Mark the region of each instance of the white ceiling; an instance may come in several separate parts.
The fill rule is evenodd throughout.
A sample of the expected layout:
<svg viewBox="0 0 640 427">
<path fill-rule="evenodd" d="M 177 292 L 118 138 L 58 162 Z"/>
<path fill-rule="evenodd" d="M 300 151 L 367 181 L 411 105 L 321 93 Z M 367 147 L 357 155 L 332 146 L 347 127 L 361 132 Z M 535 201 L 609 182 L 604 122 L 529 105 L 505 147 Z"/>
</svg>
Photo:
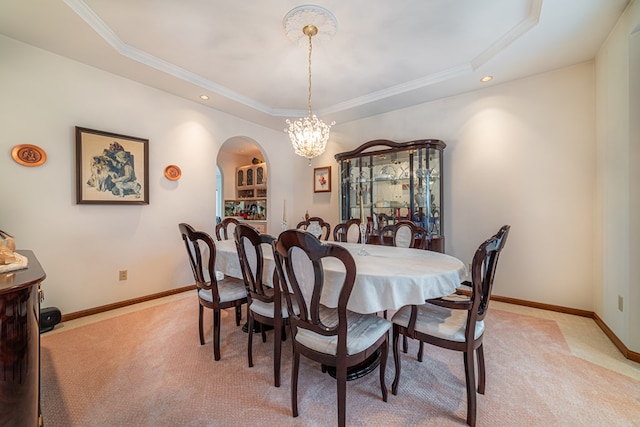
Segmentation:
<svg viewBox="0 0 640 427">
<path fill-rule="evenodd" d="M 337 32 L 331 40 L 313 39 L 313 110 L 323 120 L 341 123 L 481 88 L 480 77 L 491 73 L 495 84 L 591 60 L 630 0 L 326 0 L 313 3 L 329 10 L 337 19 Z M 0 0 L 0 33 L 12 38 L 278 130 L 285 129 L 285 119 L 307 115 L 307 45 L 296 45 L 286 36 L 282 21 L 287 12 L 303 3 L 291 0 L 239 0 Z M 210 101 L 200 101 L 200 94 L 210 95 Z"/>
</svg>

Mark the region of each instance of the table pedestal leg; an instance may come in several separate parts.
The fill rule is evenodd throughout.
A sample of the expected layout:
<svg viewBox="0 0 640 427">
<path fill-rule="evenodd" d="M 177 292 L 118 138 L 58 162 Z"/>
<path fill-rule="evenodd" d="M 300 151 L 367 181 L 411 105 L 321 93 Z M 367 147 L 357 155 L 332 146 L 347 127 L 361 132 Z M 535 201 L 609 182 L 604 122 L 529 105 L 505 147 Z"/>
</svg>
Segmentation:
<svg viewBox="0 0 640 427">
<path fill-rule="evenodd" d="M 260 331 L 260 323 L 254 320 L 254 324 L 253 331 L 255 333 L 259 333 Z M 245 333 L 249 332 L 248 331 L 248 323 L 246 323 L 242 326 L 242 331 Z M 273 326 L 269 325 L 263 325 L 264 330 L 265 332 L 273 329 Z"/>
<path fill-rule="evenodd" d="M 381 350 L 377 349 L 369 358 L 357 365 L 351 367 L 347 369 L 347 381 L 355 380 L 364 376 L 368 374 L 374 370 L 379 366 L 381 357 Z M 323 372 L 325 369 L 327 373 L 334 378 L 336 378 L 336 371 L 335 367 L 331 366 L 323 366 Z"/>
</svg>

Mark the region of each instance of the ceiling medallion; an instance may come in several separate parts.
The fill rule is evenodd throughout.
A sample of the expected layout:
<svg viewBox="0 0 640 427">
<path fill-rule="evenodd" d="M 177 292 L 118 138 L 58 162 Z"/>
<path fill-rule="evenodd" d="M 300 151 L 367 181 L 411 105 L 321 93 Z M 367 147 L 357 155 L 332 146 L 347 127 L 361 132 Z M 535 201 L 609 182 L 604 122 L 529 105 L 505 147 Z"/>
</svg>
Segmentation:
<svg viewBox="0 0 640 427">
<path fill-rule="evenodd" d="M 337 22 L 334 16 L 327 10 L 317 6 L 300 6 L 289 11 L 283 21 L 284 29 L 291 40 L 299 44 L 304 40 L 308 39 L 308 115 L 293 122 L 286 120 L 288 126 L 285 130 L 289 135 L 295 153 L 308 159 L 311 166 L 311 159 L 323 153 L 325 149 L 330 133 L 330 129 L 334 122 L 328 125 L 314 115 L 312 111 L 311 98 L 311 91 L 312 75 L 311 71 L 312 37 L 328 40 L 335 34 L 337 27 Z"/>
<path fill-rule="evenodd" d="M 307 35 L 301 30 L 308 25 L 313 25 L 319 30 L 314 37 L 318 40 L 328 41 L 335 35 L 337 28 L 337 19 L 327 10 L 319 6 L 307 5 L 294 8 L 286 14 L 283 20 L 283 26 L 289 39 L 298 45 L 302 46 L 307 43 Z"/>
</svg>

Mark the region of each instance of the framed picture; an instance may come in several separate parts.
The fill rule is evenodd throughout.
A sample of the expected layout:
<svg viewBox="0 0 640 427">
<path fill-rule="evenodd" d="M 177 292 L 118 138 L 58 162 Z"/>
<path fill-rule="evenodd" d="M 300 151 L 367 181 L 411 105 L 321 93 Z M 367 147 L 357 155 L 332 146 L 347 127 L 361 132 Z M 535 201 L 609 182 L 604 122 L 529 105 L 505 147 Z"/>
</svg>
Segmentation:
<svg viewBox="0 0 640 427">
<path fill-rule="evenodd" d="M 79 127 L 76 127 L 76 195 L 78 204 L 149 204 L 148 167 L 149 160 L 148 145 L 148 139 L 133 137 Z"/>
<path fill-rule="evenodd" d="M 314 192 L 331 192 L 331 166 L 325 166 L 327 167 L 314 168 Z"/>
</svg>

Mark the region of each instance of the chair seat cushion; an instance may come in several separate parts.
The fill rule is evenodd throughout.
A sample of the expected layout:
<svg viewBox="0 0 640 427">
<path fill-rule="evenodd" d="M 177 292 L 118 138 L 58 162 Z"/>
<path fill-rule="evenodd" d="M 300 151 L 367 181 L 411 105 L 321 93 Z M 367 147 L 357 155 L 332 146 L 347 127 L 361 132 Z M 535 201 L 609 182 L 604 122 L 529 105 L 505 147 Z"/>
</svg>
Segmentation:
<svg viewBox="0 0 640 427">
<path fill-rule="evenodd" d="M 274 303 L 272 302 L 267 303 L 256 299 L 252 299 L 249 309 L 253 312 L 259 315 L 269 318 L 274 318 Z M 285 298 L 282 298 L 281 309 L 282 314 L 282 318 L 288 318 L 289 314 L 287 309 L 286 302 Z M 299 314 L 299 309 L 295 301 L 293 301 L 295 314 Z"/>
<path fill-rule="evenodd" d="M 451 309 L 426 303 L 426 304 L 418 306 L 418 312 L 415 327 L 415 331 L 428 335 L 452 341 L 461 342 L 465 342 L 465 333 L 468 311 Z M 404 306 L 392 317 L 391 321 L 403 327 L 408 327 L 411 311 L 411 306 Z M 478 339 L 484 333 L 484 321 L 476 321 L 475 335 L 474 339 Z"/>
<path fill-rule="evenodd" d="M 225 302 L 237 300 L 247 297 L 246 289 L 243 281 L 229 277 L 228 277 L 223 280 L 217 281 L 218 285 L 218 291 L 220 298 L 220 302 Z M 201 299 L 209 302 L 213 302 L 213 299 L 211 290 L 199 289 L 198 294 Z"/>
<path fill-rule="evenodd" d="M 361 314 L 348 311 L 347 320 L 347 354 L 355 354 L 367 349 L 390 329 L 391 323 L 387 320 L 374 314 Z M 300 327 L 299 326 L 295 339 L 296 341 L 304 346 L 323 353 L 334 355 L 337 353 L 337 336 L 324 336 Z M 324 307 L 322 307 L 320 313 L 320 317 L 323 323 L 328 326 L 333 326 L 337 324 L 338 320 L 337 310 Z"/>
<path fill-rule="evenodd" d="M 454 293 L 446 296 L 442 297 L 442 300 L 456 302 L 467 302 L 471 300 L 468 296 Z"/>
</svg>

